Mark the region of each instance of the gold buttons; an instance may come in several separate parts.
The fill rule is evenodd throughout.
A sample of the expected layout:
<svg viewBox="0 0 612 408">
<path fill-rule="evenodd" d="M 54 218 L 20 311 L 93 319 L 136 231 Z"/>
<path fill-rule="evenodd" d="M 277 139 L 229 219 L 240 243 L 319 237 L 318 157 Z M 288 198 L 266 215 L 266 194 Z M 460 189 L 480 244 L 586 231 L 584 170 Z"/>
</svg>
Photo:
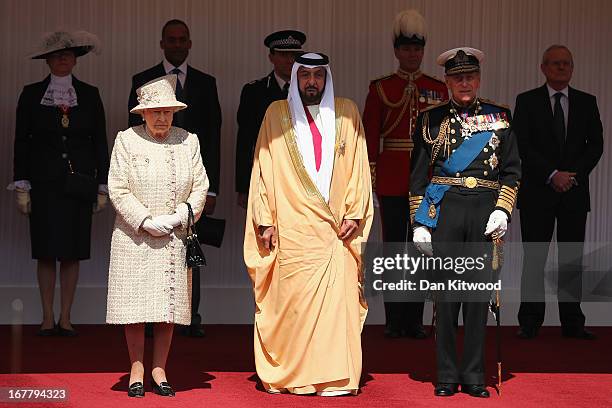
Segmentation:
<svg viewBox="0 0 612 408">
<path fill-rule="evenodd" d="M 450 133 L 453 134 L 457 133 L 456 132 L 455 129 L 451 129 Z"/>
<path fill-rule="evenodd" d="M 483 150 L 486 154 L 488 152 L 488 148 L 485 147 Z"/>
<path fill-rule="evenodd" d="M 455 118 L 451 118 L 450 121 L 451 123 L 455 123 L 456 122 Z"/>
<path fill-rule="evenodd" d="M 457 142 L 457 141 L 454 137 L 451 141 L 453 144 Z"/>
<path fill-rule="evenodd" d="M 488 160 L 484 160 L 484 163 L 485 165 L 488 164 Z"/>
<path fill-rule="evenodd" d="M 460 173 L 458 171 L 456 174 L 456 177 L 460 177 Z"/>
<path fill-rule="evenodd" d="M 485 170 L 483 173 L 485 177 L 486 176 L 488 175 L 488 171 Z"/>
</svg>

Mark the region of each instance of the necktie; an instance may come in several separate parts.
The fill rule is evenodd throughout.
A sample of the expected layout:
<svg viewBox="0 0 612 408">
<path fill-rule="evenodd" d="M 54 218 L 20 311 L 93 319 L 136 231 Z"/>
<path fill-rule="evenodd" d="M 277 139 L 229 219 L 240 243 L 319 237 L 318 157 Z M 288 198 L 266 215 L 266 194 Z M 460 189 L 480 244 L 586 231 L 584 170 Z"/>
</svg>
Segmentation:
<svg viewBox="0 0 612 408">
<path fill-rule="evenodd" d="M 184 102 L 184 95 L 183 88 L 180 81 L 179 76 L 180 72 L 182 71 L 178 68 L 174 68 L 171 72 L 173 74 L 177 75 L 177 80 L 175 92 L 176 97 L 178 101 Z"/>
<path fill-rule="evenodd" d="M 289 89 L 289 82 L 286 82 L 283 87 L 282 89 L 284 97 L 287 98 Z"/>
<path fill-rule="evenodd" d="M 179 75 L 182 71 L 178 68 L 174 68 L 171 73 L 177 75 L 177 81 L 175 91 L 175 96 L 178 101 L 185 102 L 184 92 L 183 88 L 179 79 Z M 177 127 L 184 128 L 186 124 L 185 115 L 185 110 L 181 110 L 174 113 L 173 125 Z"/>
<path fill-rule="evenodd" d="M 566 131 L 565 124 L 564 113 L 563 109 L 561 105 L 561 99 L 563 95 L 561 92 L 556 92 L 558 93 L 554 94 L 555 100 L 553 116 L 554 129 L 554 133 L 558 143 L 560 151 L 562 151 L 565 144 Z"/>
<path fill-rule="evenodd" d="M 310 112 L 308 108 L 305 105 L 304 108 L 310 128 L 312 136 L 313 142 L 315 160 L 316 170 L 319 171 L 321 163 L 322 153 L 322 137 Z"/>
</svg>

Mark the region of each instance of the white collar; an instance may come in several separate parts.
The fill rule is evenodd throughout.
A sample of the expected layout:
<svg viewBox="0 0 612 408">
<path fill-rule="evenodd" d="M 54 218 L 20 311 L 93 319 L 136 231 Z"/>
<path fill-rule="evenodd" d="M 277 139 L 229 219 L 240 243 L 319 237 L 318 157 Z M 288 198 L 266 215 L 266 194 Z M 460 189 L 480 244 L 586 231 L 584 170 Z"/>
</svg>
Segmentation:
<svg viewBox="0 0 612 408">
<path fill-rule="evenodd" d="M 288 81 L 286 81 L 283 79 L 274 71 L 274 76 L 280 89 L 282 90 L 286 83 L 288 83 Z"/>
<path fill-rule="evenodd" d="M 546 84 L 549 96 L 549 98 L 552 98 L 555 94 L 559 92 L 563 94 L 565 97 L 569 99 L 568 92 L 569 86 L 567 86 L 564 88 L 558 91 L 554 89 L 547 83 L 548 84 Z"/>
<path fill-rule="evenodd" d="M 70 74 L 61 77 L 59 76 L 55 76 L 54 74 L 50 74 L 51 79 L 49 84 L 58 85 L 61 87 L 71 87 L 72 85 L 72 75 Z"/>
<path fill-rule="evenodd" d="M 173 69 L 177 68 L 180 70 L 182 74 L 186 75 L 187 71 L 187 64 L 186 59 L 180 66 L 176 67 L 173 65 L 164 57 L 163 60 L 163 66 L 166 73 L 166 74 L 170 74 Z"/>
</svg>

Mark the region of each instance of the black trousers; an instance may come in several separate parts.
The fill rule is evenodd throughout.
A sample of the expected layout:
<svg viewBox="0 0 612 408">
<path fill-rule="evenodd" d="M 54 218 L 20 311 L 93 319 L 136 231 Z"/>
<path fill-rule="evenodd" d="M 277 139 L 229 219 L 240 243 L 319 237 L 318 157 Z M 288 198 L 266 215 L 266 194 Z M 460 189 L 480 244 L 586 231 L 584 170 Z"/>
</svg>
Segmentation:
<svg viewBox="0 0 612 408">
<path fill-rule="evenodd" d="M 199 313 L 199 309 L 201 297 L 200 279 L 201 271 L 200 267 L 192 267 L 192 287 L 191 310 L 191 326 L 199 326 L 202 321 L 201 315 Z"/>
<path fill-rule="evenodd" d="M 410 228 L 409 207 L 409 201 L 408 197 L 398 196 L 378 196 L 381 208 L 381 212 L 383 235 L 383 242 L 389 242 L 402 243 L 412 241 L 412 228 Z M 385 303 L 386 329 L 394 331 L 412 331 L 422 324 L 424 306 L 424 302 L 414 302 L 386 301 L 390 299 L 385 299 Z"/>
<path fill-rule="evenodd" d="M 545 313 L 544 286 L 544 270 L 556 221 L 557 228 L 558 260 L 559 268 L 558 272 L 557 295 L 560 320 L 563 332 L 571 333 L 584 330 L 585 317 L 581 309 L 580 304 L 582 289 L 582 262 L 587 212 L 568 212 L 557 209 L 543 210 L 539 208 L 521 208 L 520 212 L 521 226 L 524 254 L 521 282 L 521 294 L 522 300 L 518 315 L 519 324 L 523 327 L 531 327 L 538 328 L 543 324 Z"/>
<path fill-rule="evenodd" d="M 488 311 L 488 302 L 483 300 L 483 295 L 473 299 L 468 293 L 460 301 L 456 292 L 448 293 L 434 293 L 436 301 L 436 333 L 437 377 L 438 383 L 485 384 L 484 356 L 486 327 Z M 492 245 L 484 235 L 485 228 L 489 217 L 494 208 L 497 194 L 493 192 L 466 193 L 450 190 L 442 200 L 437 227 L 432 231 L 432 243 L 435 257 L 458 256 L 476 256 L 483 247 L 492 249 Z M 459 310 L 463 312 L 464 336 L 463 353 L 459 362 L 456 342 Z M 467 281 L 472 280 L 467 272 L 457 277 Z M 490 274 L 490 267 L 485 272 Z"/>
</svg>

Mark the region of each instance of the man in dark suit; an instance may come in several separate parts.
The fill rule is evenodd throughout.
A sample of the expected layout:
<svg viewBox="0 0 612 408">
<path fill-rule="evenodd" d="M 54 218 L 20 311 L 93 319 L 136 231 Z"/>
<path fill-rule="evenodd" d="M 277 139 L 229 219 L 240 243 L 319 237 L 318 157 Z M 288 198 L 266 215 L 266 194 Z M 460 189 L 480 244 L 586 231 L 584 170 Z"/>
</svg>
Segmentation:
<svg viewBox="0 0 612 408">
<path fill-rule="evenodd" d="M 287 98 L 292 66 L 296 56 L 302 52 L 302 45 L 307 41 L 304 33 L 292 30 L 283 30 L 268 35 L 264 41 L 264 45 L 269 49 L 269 59 L 275 68 L 267 76 L 244 85 L 241 95 L 239 108 L 237 113 L 238 131 L 236 149 L 236 168 L 235 183 L 238 196 L 238 205 L 246 209 L 250 179 L 254 151 L 260 127 L 267 109 L 272 102 Z"/>
<path fill-rule="evenodd" d="M 595 336 L 584 328 L 585 318 L 580 306 L 582 286 L 582 258 L 587 214 L 590 210 L 589 175 L 601 157 L 603 150 L 602 125 L 595 97 L 568 86 L 574 69 L 572 55 L 567 46 L 553 45 L 544 52 L 541 68 L 546 78 L 546 85 L 517 95 L 513 126 L 518 138 L 523 177 L 518 202 L 520 213 L 524 255 L 521 289 L 522 301 L 518 315 L 520 327 L 518 335 L 522 338 L 534 338 L 543 322 L 545 310 L 544 293 L 544 269 L 553 232 L 556 221 L 559 262 L 557 297 L 563 336 L 590 340 Z"/>
<path fill-rule="evenodd" d="M 164 58 L 162 62 L 153 67 L 135 75 L 132 80 L 132 87 L 129 100 L 129 110 L 137 105 L 136 89 L 153 79 L 169 74 L 176 74 L 178 78 L 176 90 L 176 96 L 178 100 L 187 104 L 187 108 L 174 114 L 173 125 L 184 129 L 198 136 L 203 161 L 210 183 L 209 191 L 204 210 L 204 214 L 209 215 L 214 212 L 219 186 L 221 111 L 217 91 L 215 78 L 190 66 L 185 62 L 192 44 L 187 24 L 180 20 L 170 20 L 163 26 L 160 46 L 164 53 Z M 198 312 L 200 300 L 200 268 L 192 268 L 192 325 L 185 329 L 184 334 L 196 337 L 202 337 L 204 332 L 201 326 L 201 317 Z M 135 126 L 142 123 L 142 119 L 139 115 L 129 114 L 129 126 Z"/>
</svg>

